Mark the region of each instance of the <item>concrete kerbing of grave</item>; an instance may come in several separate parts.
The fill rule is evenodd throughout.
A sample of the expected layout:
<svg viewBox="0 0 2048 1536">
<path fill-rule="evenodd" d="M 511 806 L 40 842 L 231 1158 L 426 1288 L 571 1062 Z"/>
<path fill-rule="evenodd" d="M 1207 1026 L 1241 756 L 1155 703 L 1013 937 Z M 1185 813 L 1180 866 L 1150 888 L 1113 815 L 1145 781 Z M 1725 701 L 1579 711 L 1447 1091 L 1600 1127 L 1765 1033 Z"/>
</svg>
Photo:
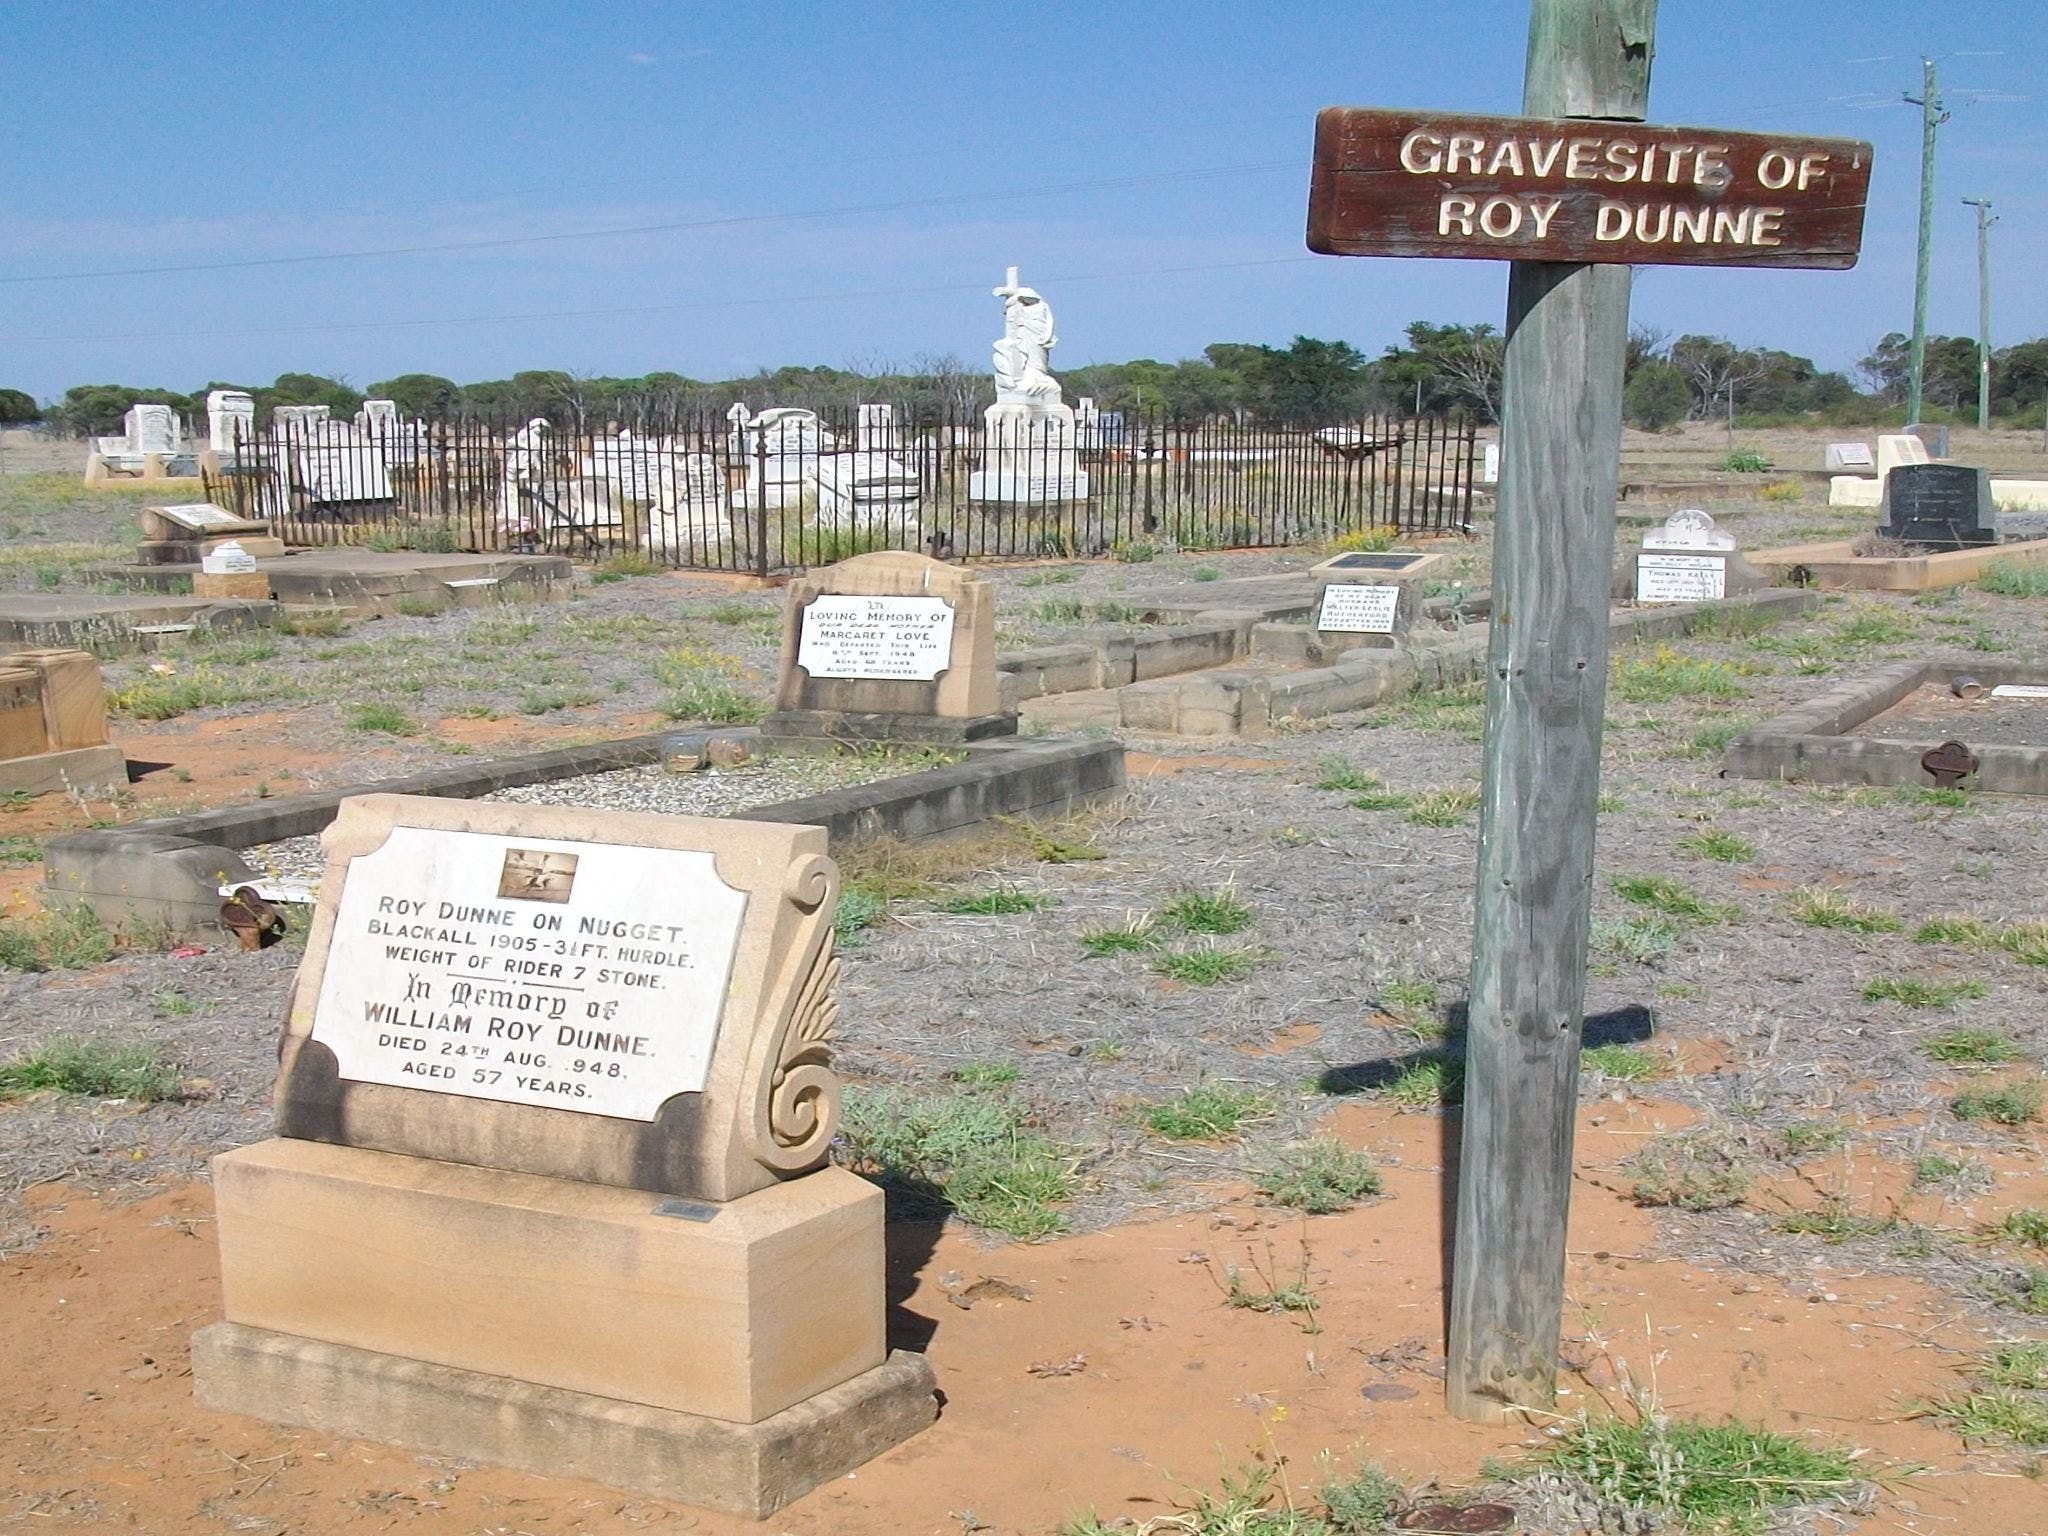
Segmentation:
<svg viewBox="0 0 2048 1536">
<path fill-rule="evenodd" d="M 279 1134 L 471 1165 L 724 1202 L 822 1164 L 838 1117 L 838 1083 L 826 1064 L 835 1009 L 831 922 L 838 881 L 823 829 L 761 822 L 375 795 L 347 799 L 322 837 L 328 864 L 281 1044 L 276 1110 Z"/>
<path fill-rule="evenodd" d="M 1003 708 L 995 668 L 995 590 L 992 582 L 919 554 L 895 551 L 859 555 L 789 583 L 778 677 L 777 707 L 761 727 L 766 735 L 862 740 L 967 741 L 1015 733 L 1016 714 Z"/>
<path fill-rule="evenodd" d="M 753 821 L 373 796 L 349 799 L 324 837 L 329 865 L 279 1051 L 278 1138 L 219 1155 L 212 1163 L 225 1321 L 194 1339 L 195 1391 L 207 1406 L 443 1449 L 446 1420 L 464 1424 L 463 1453 L 759 1516 L 936 1417 L 930 1367 L 887 1351 L 882 1191 L 826 1162 L 839 1111 L 830 1051 L 839 1013 L 832 922 L 839 881 L 823 829 Z M 400 1398 L 407 1412 L 365 1423 L 356 1392 Z M 872 1416 L 891 1427 L 881 1442 L 853 1421 Z"/>
<path fill-rule="evenodd" d="M 1700 508 L 1680 508 L 1657 527 L 1647 531 L 1637 545 L 1623 551 L 1614 582 L 1613 596 L 1648 604 L 1715 601 L 1756 591 L 1770 584 L 1768 578 L 1737 551 L 1735 537 L 1716 527 L 1713 518 Z"/>
<path fill-rule="evenodd" d="M 1748 560 L 1778 584 L 1829 590 L 1919 592 L 1967 584 L 1978 579 L 1993 560 L 2048 562 L 2048 538 L 2012 543 L 1894 556 L 1858 555 L 1852 539 L 1780 547 L 1752 552 Z"/>
<path fill-rule="evenodd" d="M 2048 682 L 2048 665 L 1990 661 L 1974 656 L 1894 663 L 1837 685 L 1737 737 L 1723 753 L 1722 776 L 1835 784 L 1933 786 L 1942 781 L 1922 763 L 1926 751 L 1941 744 L 1934 739 L 1913 742 L 1851 736 L 1846 734 L 1899 704 L 1925 685 L 1968 674 L 1988 691 L 2001 685 Z M 1970 789 L 1997 793 L 2048 795 L 2048 749 L 2004 744 L 1965 744 L 1978 765 L 1965 784 Z"/>
<path fill-rule="evenodd" d="M 104 692 L 97 661 L 86 651 L 74 649 L 28 649 L 0 652 L 0 794 L 38 795 L 61 791 L 84 797 L 106 797 L 126 788 L 128 781 L 125 754 L 108 740 Z"/>
</svg>

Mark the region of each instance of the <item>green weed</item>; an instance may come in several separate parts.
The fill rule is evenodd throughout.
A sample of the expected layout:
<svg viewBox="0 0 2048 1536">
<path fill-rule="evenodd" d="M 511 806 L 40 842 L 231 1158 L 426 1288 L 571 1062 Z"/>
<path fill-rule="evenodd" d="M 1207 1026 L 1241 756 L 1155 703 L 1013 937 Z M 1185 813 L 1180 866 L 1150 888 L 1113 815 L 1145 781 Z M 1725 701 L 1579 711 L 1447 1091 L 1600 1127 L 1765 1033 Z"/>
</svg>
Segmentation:
<svg viewBox="0 0 2048 1536">
<path fill-rule="evenodd" d="M 1262 1091 L 1228 1084 L 1202 1083 L 1184 1090 L 1178 1097 L 1148 1106 L 1141 1118 L 1146 1128 L 1165 1139 L 1175 1141 L 1225 1141 L 1235 1139 L 1245 1125 L 1269 1116 L 1273 1107 L 1270 1097 Z"/>
<path fill-rule="evenodd" d="M 1993 1387 L 1938 1399 L 1925 1412 L 1968 1444 L 2009 1444 L 2031 1449 L 2048 1447 L 2048 1405 L 2037 1398 L 2009 1387 Z"/>
<path fill-rule="evenodd" d="M 1993 1386 L 2027 1390 L 2048 1390 L 2048 1340 L 2029 1340 L 2003 1345 L 1986 1357 L 1979 1371 L 1985 1380 Z"/>
<path fill-rule="evenodd" d="M 1633 1082 L 1646 1081 L 1662 1075 L 1668 1067 L 1666 1058 L 1642 1047 L 1621 1043 L 1609 1043 L 1585 1048 L 1581 1052 L 1582 1068 L 1610 1080 Z"/>
<path fill-rule="evenodd" d="M 1169 900 L 1157 909 L 1157 918 L 1162 923 L 1188 933 L 1218 936 L 1238 933 L 1254 922 L 1254 911 L 1238 898 L 1230 884 L 1211 892 L 1188 892 Z"/>
<path fill-rule="evenodd" d="M 2012 1241 L 2036 1248 L 2048 1248 L 2048 1211 L 2036 1208 L 2022 1208 L 2007 1213 L 1993 1229 L 1996 1234 Z"/>
<path fill-rule="evenodd" d="M 1668 702 L 1681 699 L 1699 699 L 1722 702 L 1743 698 L 1748 691 L 1736 667 L 1728 663 L 1687 657 L 1661 646 L 1647 655 L 1624 655 L 1614 659 L 1612 685 L 1621 699 L 1634 703 Z"/>
<path fill-rule="evenodd" d="M 1156 953 L 1149 966 L 1156 973 L 1187 985 L 1205 986 L 1240 980 L 1255 969 L 1261 957 L 1261 951 L 1246 947 L 1229 947 L 1206 943 L 1183 950 Z"/>
<path fill-rule="evenodd" d="M 1562 1426 L 1555 1441 L 1534 1457 L 1538 1463 L 1578 1476 L 1608 1498 L 1627 1505 L 1645 1505 L 1675 1517 L 1684 1531 L 1753 1536 L 1771 1527 L 1774 1512 L 1783 1506 L 1846 1499 L 1858 1484 L 1850 1455 L 1790 1435 L 1728 1420 L 1718 1422 L 1658 1412 L 1627 1419 L 1583 1417 Z"/>
<path fill-rule="evenodd" d="M 1631 1195 L 1638 1205 L 1653 1207 L 1669 1207 L 1697 1214 L 1741 1205 L 1753 1177 L 1730 1145 L 1717 1136 L 1701 1134 L 1666 1139 L 1653 1143 L 1624 1166 L 1633 1177 Z"/>
<path fill-rule="evenodd" d="M 1970 1065 L 2000 1065 L 2024 1059 L 2024 1054 L 2017 1045 L 2004 1035 L 1992 1030 L 1977 1028 L 1960 1028 L 1935 1034 L 1922 1042 L 1921 1050 L 1936 1062 Z"/>
<path fill-rule="evenodd" d="M 1009 915 L 1043 910 L 1048 904 L 1047 898 L 1038 894 L 1007 887 L 966 893 L 945 898 L 936 903 L 939 910 L 952 915 Z"/>
<path fill-rule="evenodd" d="M 1988 563 L 1977 583 L 1979 590 L 1998 595 L 2023 598 L 2048 598 L 2048 563 L 1997 558 Z"/>
<path fill-rule="evenodd" d="M 1438 828 L 1447 828 L 1461 824 L 1479 806 L 1480 792 L 1470 789 L 1442 789 L 1415 795 L 1406 805 L 1406 819 L 1415 824 Z"/>
<path fill-rule="evenodd" d="M 380 704 L 363 704 L 354 707 L 348 714 L 348 723 L 352 729 L 367 733 L 377 733 L 408 737 L 418 734 L 419 725 L 409 714 L 393 706 Z"/>
<path fill-rule="evenodd" d="M 1808 926 L 1870 935 L 1903 931 L 1904 923 L 1896 914 L 1862 905 L 1839 891 L 1822 886 L 1806 886 L 1793 891 L 1787 898 L 1788 909 L 1795 920 Z"/>
<path fill-rule="evenodd" d="M 1081 931 L 1076 938 L 1090 958 L 1104 958 L 1115 954 L 1145 952 L 1155 949 L 1159 942 L 1152 917 L 1148 914 L 1127 914 L 1125 922 L 1121 927 L 1107 927 Z"/>
<path fill-rule="evenodd" d="M 1316 1215 L 1344 1210 L 1382 1191 L 1382 1181 L 1372 1158 L 1325 1135 L 1283 1150 L 1262 1172 L 1256 1187 L 1261 1195 L 1276 1204 Z"/>
<path fill-rule="evenodd" d="M 1840 1199 L 1829 1199 L 1815 1209 L 1793 1213 L 1779 1219 L 1773 1229 L 1784 1234 L 1817 1236 L 1831 1246 L 1860 1238 L 1878 1235 L 1897 1229 L 1898 1222 L 1895 1217 L 1877 1217 L 1858 1214 Z"/>
<path fill-rule="evenodd" d="M 1362 770 L 1335 755 L 1327 755 L 1318 759 L 1319 776 L 1312 786 L 1322 791 L 1364 792 L 1376 789 L 1380 783 L 1377 776 Z"/>
<path fill-rule="evenodd" d="M 1018 1082 L 1022 1076 L 1021 1069 L 1011 1063 L 971 1063 L 947 1072 L 948 1079 L 964 1087 L 972 1089 L 1006 1086 Z"/>
<path fill-rule="evenodd" d="M 1735 920 L 1741 915 L 1738 907 L 1708 900 L 1675 881 L 1652 875 L 1615 876 L 1613 887 L 1623 899 L 1637 905 L 1646 906 L 1664 916 L 1712 925 Z"/>
<path fill-rule="evenodd" d="M 1644 965 L 1655 964 L 1669 954 L 1681 936 L 1678 925 L 1660 916 L 1644 916 L 1618 920 L 1595 919 L 1591 927 L 1591 939 L 1595 948 L 1617 958 Z"/>
<path fill-rule="evenodd" d="M 1417 1112 L 1457 1106 L 1463 1103 L 1465 1070 L 1462 1062 L 1439 1057 L 1431 1057 L 1409 1064 L 1382 1090 L 1384 1097 L 1402 1109 Z"/>
<path fill-rule="evenodd" d="M 2017 1127 L 2031 1123 L 2039 1118 L 2044 1098 L 2044 1087 L 2040 1078 L 2023 1078 L 1992 1087 L 1967 1090 L 1951 1099 L 1950 1110 L 1957 1118 L 1966 1122 L 1986 1121 L 2008 1127 Z"/>
<path fill-rule="evenodd" d="M 843 1095 L 842 1160 L 855 1171 L 873 1176 L 913 1211 L 955 1211 L 968 1223 L 1020 1239 L 1044 1237 L 1062 1229 L 1066 1221 L 1058 1208 L 1074 1195 L 1078 1186 L 1075 1157 L 1033 1127 L 1028 1110 L 997 1091 L 923 1097 L 899 1089 L 849 1086 Z"/>
<path fill-rule="evenodd" d="M 1948 1008 L 1963 1000 L 1984 999 L 1987 990 L 1983 982 L 1973 979 L 1950 983 L 1927 982 L 1914 978 L 1879 977 L 1867 982 L 1862 991 L 1863 1000 L 1874 1002 L 1895 1002 L 1913 1009 Z"/>
<path fill-rule="evenodd" d="M 0 970 L 31 972 L 82 969 L 110 960 L 114 951 L 112 939 L 90 908 L 82 906 L 62 907 L 20 917 L 0 918 Z"/>
<path fill-rule="evenodd" d="M 79 1095 L 154 1102 L 177 1098 L 180 1082 L 178 1071 L 161 1046 L 151 1043 L 126 1043 L 87 1039 L 63 1038 L 50 1040 L 28 1054 L 0 1064 L 0 1098 L 44 1089 Z"/>
<path fill-rule="evenodd" d="M 1692 857 L 1727 863 L 1746 863 L 1755 859 L 1757 851 L 1754 845 L 1737 834 L 1716 829 L 1702 829 L 1678 838 L 1676 845 L 1678 850 Z"/>
</svg>

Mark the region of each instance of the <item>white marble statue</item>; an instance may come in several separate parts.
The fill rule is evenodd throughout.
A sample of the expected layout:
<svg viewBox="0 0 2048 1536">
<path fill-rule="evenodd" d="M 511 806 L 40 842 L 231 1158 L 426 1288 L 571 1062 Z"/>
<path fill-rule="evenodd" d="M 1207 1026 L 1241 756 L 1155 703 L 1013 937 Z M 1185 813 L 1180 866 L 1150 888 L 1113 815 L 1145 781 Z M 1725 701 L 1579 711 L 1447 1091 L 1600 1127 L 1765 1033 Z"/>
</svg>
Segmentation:
<svg viewBox="0 0 2048 1536">
<path fill-rule="evenodd" d="M 1013 266 L 993 295 L 1003 300 L 1004 334 L 992 348 L 997 400 L 984 414 L 987 437 L 981 470 L 970 476 L 969 499 L 976 502 L 1015 503 L 1043 506 L 1087 499 L 1088 476 L 1080 469 L 1074 409 L 1063 401 L 1060 384 L 1049 370 L 1048 355 L 1057 341 L 1051 309 L 1040 294 L 1021 284 Z"/>
</svg>

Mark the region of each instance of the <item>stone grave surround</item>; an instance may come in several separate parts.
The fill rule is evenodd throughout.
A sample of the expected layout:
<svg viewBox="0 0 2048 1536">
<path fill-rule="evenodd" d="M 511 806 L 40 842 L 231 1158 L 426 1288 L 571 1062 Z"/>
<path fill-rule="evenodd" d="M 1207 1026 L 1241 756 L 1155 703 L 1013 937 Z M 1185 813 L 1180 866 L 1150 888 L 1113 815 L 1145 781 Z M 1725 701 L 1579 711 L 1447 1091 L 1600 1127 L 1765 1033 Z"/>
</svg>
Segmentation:
<svg viewBox="0 0 2048 1536">
<path fill-rule="evenodd" d="M 936 1413 L 924 1358 L 886 1350 L 882 1192 L 826 1162 L 840 1091 L 829 1057 L 838 1009 L 831 923 L 839 882 L 821 827 L 372 795 L 346 800 L 323 839 L 328 869 L 285 1026 L 276 1099 L 279 1137 L 214 1159 L 225 1319 L 194 1337 L 195 1390 L 207 1406 L 761 1516 L 921 1429 Z"/>
<path fill-rule="evenodd" d="M 789 584 L 778 678 L 777 709 L 763 725 L 770 734 L 882 739 L 963 740 L 1015 733 L 1016 713 L 1002 709 L 995 663 L 995 597 L 993 583 L 921 554 L 891 550 L 858 556 L 794 580 Z"/>
</svg>

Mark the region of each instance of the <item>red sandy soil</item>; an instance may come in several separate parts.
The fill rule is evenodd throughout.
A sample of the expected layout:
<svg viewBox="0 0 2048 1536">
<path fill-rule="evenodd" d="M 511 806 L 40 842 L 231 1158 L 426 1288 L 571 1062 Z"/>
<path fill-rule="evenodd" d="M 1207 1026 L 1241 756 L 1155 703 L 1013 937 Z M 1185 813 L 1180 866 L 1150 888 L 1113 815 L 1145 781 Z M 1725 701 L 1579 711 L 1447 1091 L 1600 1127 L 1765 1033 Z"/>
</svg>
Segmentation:
<svg viewBox="0 0 2048 1536">
<path fill-rule="evenodd" d="M 220 1315 L 208 1189 L 189 1184 L 121 1205 L 66 1186 L 41 1190 L 40 1215 L 54 1234 L 39 1249 L 0 1264 L 8 1327 L 0 1338 L 0 1519 L 34 1531 L 120 1526 L 156 1533 L 610 1533 L 660 1529 L 836 1536 L 986 1530 L 1044 1535 L 1081 1511 L 1144 1520 L 1259 1450 L 1285 1455 L 1293 1481 L 1311 1484 L 1316 1452 L 1365 1453 L 1406 1482 L 1471 1480 L 1486 1455 L 1513 1455 L 1542 1436 L 1535 1426 L 1478 1427 L 1449 1419 L 1441 1404 L 1441 1122 L 1358 1105 L 1337 1112 L 1330 1128 L 1386 1161 L 1387 1197 L 1347 1214 L 1304 1220 L 1221 1191 L 1215 1209 L 1034 1246 L 985 1247 L 961 1230 L 895 1229 L 903 1301 L 893 1320 L 903 1343 L 924 1337 L 947 1401 L 938 1425 L 758 1526 L 582 1484 L 424 1459 L 403 1451 L 198 1410 L 190 1393 L 188 1336 Z M 1828 1273 L 1803 1286 L 1658 1257 L 1653 1218 L 1626 1202 L 1612 1168 L 1659 1130 L 1682 1126 L 1686 1111 L 1639 1102 L 1601 1102 L 1582 1111 L 1566 1315 L 1567 1413 L 1613 1401 L 1621 1371 L 1677 1413 L 1741 1416 L 1868 1449 L 1862 1464 L 1885 1481 L 1870 1529 L 2005 1536 L 2048 1529 L 2048 1493 L 1997 1454 L 1965 1455 L 1953 1436 L 1906 1414 L 1908 1405 L 1954 1388 L 1979 1338 L 1949 1300 L 1900 1279 Z M 1305 1255 L 1321 1306 L 1316 1334 L 1293 1317 L 1232 1310 L 1222 1302 L 1223 1265 L 1298 1271 Z M 993 1275 L 1032 1295 L 955 1305 L 948 1293 Z M 1035 1374 L 1033 1365 L 1078 1360 L 1072 1375 Z"/>
</svg>

